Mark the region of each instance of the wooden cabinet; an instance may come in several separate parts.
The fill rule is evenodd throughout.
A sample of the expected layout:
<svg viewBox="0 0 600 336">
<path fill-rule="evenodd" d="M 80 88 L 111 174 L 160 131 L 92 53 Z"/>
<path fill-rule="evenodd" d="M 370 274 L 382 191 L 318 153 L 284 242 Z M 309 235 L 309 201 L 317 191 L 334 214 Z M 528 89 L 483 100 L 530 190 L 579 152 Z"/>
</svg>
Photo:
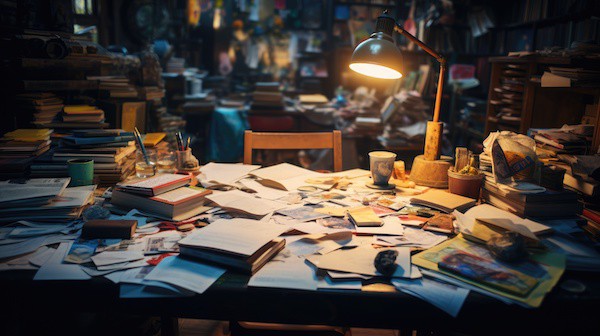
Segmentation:
<svg viewBox="0 0 600 336">
<path fill-rule="evenodd" d="M 556 128 L 566 124 L 581 124 L 582 120 L 596 125 L 592 146 L 593 153 L 597 152 L 600 141 L 600 86 L 584 87 L 542 87 L 540 77 L 550 66 L 579 67 L 597 66 L 597 64 L 592 64 L 567 58 L 529 57 L 520 58 L 514 57 L 495 57 L 490 59 L 492 66 L 486 121 L 485 135 L 498 130 L 507 130 L 525 134 L 531 128 Z"/>
</svg>

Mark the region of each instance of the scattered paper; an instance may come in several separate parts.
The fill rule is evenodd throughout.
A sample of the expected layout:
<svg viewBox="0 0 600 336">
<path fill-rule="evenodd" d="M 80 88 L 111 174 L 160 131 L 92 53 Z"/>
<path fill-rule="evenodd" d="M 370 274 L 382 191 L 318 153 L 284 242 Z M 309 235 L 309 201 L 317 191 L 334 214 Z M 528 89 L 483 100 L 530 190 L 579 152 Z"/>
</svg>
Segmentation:
<svg viewBox="0 0 600 336">
<path fill-rule="evenodd" d="M 259 165 L 232 164 L 222 163 L 218 163 L 210 162 L 199 169 L 205 176 L 207 181 L 212 182 L 223 184 L 232 184 L 248 174 L 254 170 L 261 168 Z"/>
<path fill-rule="evenodd" d="M 116 264 L 129 262 L 139 260 L 144 258 L 143 252 L 135 251 L 111 251 L 99 253 L 91 257 L 91 259 L 97 267 Z"/>
<path fill-rule="evenodd" d="M 303 258 L 294 256 L 286 258 L 277 257 L 269 262 L 250 278 L 247 286 L 254 287 L 286 288 L 293 289 L 316 290 L 318 286 L 318 279 L 313 269 L 307 264 Z"/>
<path fill-rule="evenodd" d="M 421 279 L 415 280 L 392 279 L 392 283 L 399 291 L 416 296 L 428 302 L 441 309 L 455 318 L 460 311 L 464 302 L 469 294 L 469 290 L 449 284 L 440 283 L 434 280 L 425 278 Z"/>
<path fill-rule="evenodd" d="M 88 280 L 92 278 L 89 275 L 85 273 L 79 265 L 68 264 L 64 264 L 63 261 L 70 248 L 72 242 L 67 243 L 61 243 L 52 256 L 41 267 L 34 276 L 34 280 Z"/>
<path fill-rule="evenodd" d="M 374 276 L 381 276 L 374 266 L 374 261 L 376 256 L 383 249 L 375 249 L 371 247 L 364 246 L 360 246 L 352 249 L 337 250 L 325 255 L 319 256 L 312 255 L 307 257 L 308 262 L 309 261 L 320 269 L 330 270 L 342 272 L 355 273 Z M 411 267 L 410 249 L 404 247 L 393 249 L 399 252 L 396 261 L 397 267 L 392 277 L 410 277 Z"/>
<path fill-rule="evenodd" d="M 225 273 L 225 269 L 207 265 L 184 259 L 176 256 L 166 258 L 155 267 L 145 278 L 145 280 L 151 280 L 163 282 L 201 294 L 207 289 L 221 276 Z"/>
<path fill-rule="evenodd" d="M 206 198 L 212 201 L 221 207 L 250 214 L 257 216 L 263 216 L 269 213 L 273 212 L 286 206 L 286 204 L 279 202 L 256 198 L 250 194 L 237 190 L 232 190 L 206 196 Z"/>
</svg>

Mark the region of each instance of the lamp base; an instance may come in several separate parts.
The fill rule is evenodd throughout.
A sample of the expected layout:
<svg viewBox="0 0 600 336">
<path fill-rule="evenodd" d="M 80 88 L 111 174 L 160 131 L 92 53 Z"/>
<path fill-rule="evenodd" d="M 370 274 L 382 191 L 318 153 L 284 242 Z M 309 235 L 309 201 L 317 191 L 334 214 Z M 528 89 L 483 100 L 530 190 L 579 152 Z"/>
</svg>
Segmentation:
<svg viewBox="0 0 600 336">
<path fill-rule="evenodd" d="M 414 158 L 409 179 L 418 185 L 436 188 L 448 188 L 448 170 L 452 165 L 452 158 L 447 156 L 441 156 L 439 160 L 426 160 L 423 154 Z"/>
<path fill-rule="evenodd" d="M 391 190 L 396 188 L 396 186 L 397 185 L 388 183 L 387 185 L 379 185 L 372 183 L 367 183 L 366 186 L 372 189 L 381 190 Z"/>
</svg>

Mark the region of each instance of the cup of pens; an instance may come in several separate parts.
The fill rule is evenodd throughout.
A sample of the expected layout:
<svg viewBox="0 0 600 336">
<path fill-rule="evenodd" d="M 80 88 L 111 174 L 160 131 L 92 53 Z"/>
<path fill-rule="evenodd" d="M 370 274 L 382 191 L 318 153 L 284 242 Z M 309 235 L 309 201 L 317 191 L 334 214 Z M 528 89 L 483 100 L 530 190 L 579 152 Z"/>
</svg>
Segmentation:
<svg viewBox="0 0 600 336">
<path fill-rule="evenodd" d="M 157 159 L 156 150 L 146 149 L 143 143 L 142 137 L 140 133 L 136 127 L 134 130 L 134 135 L 138 148 L 136 154 L 136 160 L 135 164 L 136 176 L 142 178 L 154 176 L 156 173 L 156 165 Z"/>
<path fill-rule="evenodd" d="M 178 171 L 192 172 L 197 171 L 199 167 L 199 163 L 197 159 L 193 155 L 190 147 L 190 143 L 191 139 L 188 137 L 185 143 L 180 132 L 177 132 L 176 135 L 177 144 L 176 159 L 176 166 Z"/>
<path fill-rule="evenodd" d="M 146 149 L 145 153 L 138 149 L 136 153 L 136 160 L 135 164 L 136 176 L 142 178 L 150 177 L 156 175 L 156 168 L 157 156 L 156 151 L 150 149 Z"/>
</svg>

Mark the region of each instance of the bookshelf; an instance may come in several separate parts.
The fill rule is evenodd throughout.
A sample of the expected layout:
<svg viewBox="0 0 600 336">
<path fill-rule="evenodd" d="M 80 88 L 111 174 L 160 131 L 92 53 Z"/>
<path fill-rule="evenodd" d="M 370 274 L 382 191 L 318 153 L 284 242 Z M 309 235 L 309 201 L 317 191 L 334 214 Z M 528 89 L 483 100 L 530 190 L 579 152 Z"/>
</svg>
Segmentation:
<svg viewBox="0 0 600 336">
<path fill-rule="evenodd" d="M 600 86 L 576 87 L 542 87 L 539 78 L 551 66 L 589 67 L 594 66 L 599 66 L 598 62 L 584 61 L 580 59 L 540 57 L 495 57 L 490 59 L 492 66 L 485 130 L 485 136 L 494 131 L 501 131 L 506 130 L 526 134 L 530 128 L 553 128 L 560 127 L 565 124 L 578 124 L 583 120 L 596 125 L 595 133 L 592 143 L 592 151 L 597 151 L 600 141 Z M 587 111 L 591 114 L 586 115 Z"/>
</svg>

